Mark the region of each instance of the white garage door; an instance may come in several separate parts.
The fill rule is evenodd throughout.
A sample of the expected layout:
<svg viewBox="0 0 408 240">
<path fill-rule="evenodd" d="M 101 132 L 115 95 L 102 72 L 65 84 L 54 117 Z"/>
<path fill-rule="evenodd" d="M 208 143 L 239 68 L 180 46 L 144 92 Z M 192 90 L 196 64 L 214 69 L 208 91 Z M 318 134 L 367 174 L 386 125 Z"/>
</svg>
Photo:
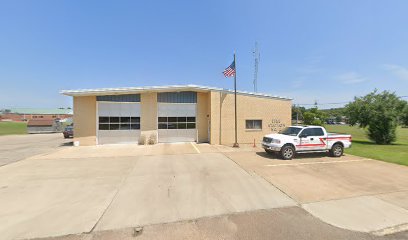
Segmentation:
<svg viewBox="0 0 408 240">
<path fill-rule="evenodd" d="M 196 119 L 196 103 L 158 103 L 158 138 L 159 142 L 194 142 L 197 140 Z"/>
<path fill-rule="evenodd" d="M 98 102 L 98 144 L 105 144 L 128 143 L 137 143 L 139 139 L 140 135 L 140 103 L 108 102 Z"/>
</svg>

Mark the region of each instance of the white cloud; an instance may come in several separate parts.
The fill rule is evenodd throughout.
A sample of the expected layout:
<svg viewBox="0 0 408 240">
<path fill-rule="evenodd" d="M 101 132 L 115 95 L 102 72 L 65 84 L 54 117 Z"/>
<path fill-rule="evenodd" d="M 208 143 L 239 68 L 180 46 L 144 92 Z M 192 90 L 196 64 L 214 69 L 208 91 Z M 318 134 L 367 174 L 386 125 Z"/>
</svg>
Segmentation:
<svg viewBox="0 0 408 240">
<path fill-rule="evenodd" d="M 389 64 L 385 64 L 384 67 L 387 70 L 397 77 L 402 80 L 407 80 L 408 82 L 408 68 L 402 67 L 404 66 Z"/>
<path fill-rule="evenodd" d="M 340 82 L 346 84 L 354 84 L 364 82 L 368 80 L 367 78 L 363 77 L 358 74 L 354 72 L 348 72 L 346 73 L 345 73 L 335 76 L 335 79 Z"/>
</svg>

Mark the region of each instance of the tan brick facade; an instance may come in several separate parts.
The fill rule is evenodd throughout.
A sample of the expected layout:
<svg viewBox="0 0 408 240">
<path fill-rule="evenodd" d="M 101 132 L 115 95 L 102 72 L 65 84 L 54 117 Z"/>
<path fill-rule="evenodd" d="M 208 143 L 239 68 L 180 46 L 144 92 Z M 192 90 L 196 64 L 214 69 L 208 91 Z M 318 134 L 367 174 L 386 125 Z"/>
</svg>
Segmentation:
<svg viewBox="0 0 408 240">
<path fill-rule="evenodd" d="M 157 142 L 158 133 L 157 129 L 158 123 L 157 121 L 158 117 L 157 106 L 158 108 L 157 99 L 157 93 L 153 92 L 151 93 L 142 93 L 141 96 L 141 136 L 142 136 L 146 139 L 148 139 L 154 136 L 155 136 L 156 141 L 154 142 Z"/>
<path fill-rule="evenodd" d="M 291 101 L 289 100 L 274 99 L 261 97 L 257 97 L 241 95 L 237 95 L 237 127 L 238 143 L 249 144 L 254 142 L 259 143 L 264 135 L 278 131 L 291 123 Z M 235 142 L 234 99 L 234 95 L 220 92 L 211 92 L 211 144 L 216 144 L 231 145 Z M 262 130 L 250 130 L 246 129 L 245 120 L 262 120 Z"/>
<path fill-rule="evenodd" d="M 74 97 L 73 101 L 74 113 L 73 121 L 74 125 L 74 141 L 79 141 L 80 146 L 95 145 L 96 143 L 96 110 L 97 112 L 96 97 L 94 96 L 82 96 L 80 97 Z"/>
<path fill-rule="evenodd" d="M 237 113 L 238 143 L 245 144 L 259 143 L 264 135 L 278 131 L 291 124 L 291 100 L 260 96 L 237 94 Z M 197 91 L 197 113 L 196 117 L 197 139 L 198 142 L 209 142 L 212 144 L 233 145 L 235 139 L 234 122 L 234 94 L 220 91 Z M 93 145 L 97 144 L 96 127 L 97 104 L 95 96 L 74 96 L 74 141 L 80 141 L 80 145 Z M 158 113 L 157 92 L 141 92 L 141 136 L 145 135 L 146 139 L 156 136 L 156 143 L 158 134 Z M 262 128 L 258 130 L 246 129 L 246 120 L 262 120 Z"/>
<path fill-rule="evenodd" d="M 197 95 L 197 120 L 198 142 L 209 142 L 209 132 L 210 110 L 210 93 L 208 92 L 198 92 Z"/>
</svg>

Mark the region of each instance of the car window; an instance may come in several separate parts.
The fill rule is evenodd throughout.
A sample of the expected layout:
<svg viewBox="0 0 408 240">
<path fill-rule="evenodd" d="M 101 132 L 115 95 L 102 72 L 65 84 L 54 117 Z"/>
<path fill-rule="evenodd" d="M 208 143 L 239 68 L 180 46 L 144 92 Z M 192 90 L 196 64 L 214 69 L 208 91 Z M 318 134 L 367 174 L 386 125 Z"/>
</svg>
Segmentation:
<svg viewBox="0 0 408 240">
<path fill-rule="evenodd" d="M 314 136 L 324 136 L 324 132 L 323 132 L 322 128 L 312 128 L 313 137 Z"/>
<path fill-rule="evenodd" d="M 308 136 L 313 136 L 313 132 L 312 128 L 307 128 L 303 130 L 301 134 L 301 135 Z"/>
<path fill-rule="evenodd" d="M 301 134 L 307 136 L 324 136 L 324 133 L 322 129 L 320 128 L 307 128 L 306 130 L 305 128 Z"/>
<path fill-rule="evenodd" d="M 295 127 L 288 127 L 279 132 L 281 134 L 292 136 L 295 136 L 300 132 L 301 128 Z"/>
</svg>

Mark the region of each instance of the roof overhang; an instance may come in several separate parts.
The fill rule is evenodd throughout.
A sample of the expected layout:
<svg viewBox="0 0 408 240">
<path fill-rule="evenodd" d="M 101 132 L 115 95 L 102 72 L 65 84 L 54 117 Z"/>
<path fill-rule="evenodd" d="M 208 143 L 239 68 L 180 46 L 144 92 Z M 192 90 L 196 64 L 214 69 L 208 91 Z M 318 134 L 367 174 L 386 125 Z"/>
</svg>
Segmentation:
<svg viewBox="0 0 408 240">
<path fill-rule="evenodd" d="M 234 90 L 219 88 L 203 86 L 195 85 L 168 85 L 166 86 L 157 86 L 135 87 L 111 88 L 85 89 L 71 90 L 62 90 L 60 93 L 64 95 L 71 96 L 89 96 L 110 95 L 129 94 L 133 94 L 149 92 L 170 92 L 185 91 L 208 92 L 213 91 L 225 93 L 234 93 Z M 237 91 L 237 94 L 242 95 L 257 97 L 277 99 L 284 100 L 294 100 L 291 98 L 283 97 L 272 95 L 267 94 L 250 92 L 242 91 Z"/>
</svg>

